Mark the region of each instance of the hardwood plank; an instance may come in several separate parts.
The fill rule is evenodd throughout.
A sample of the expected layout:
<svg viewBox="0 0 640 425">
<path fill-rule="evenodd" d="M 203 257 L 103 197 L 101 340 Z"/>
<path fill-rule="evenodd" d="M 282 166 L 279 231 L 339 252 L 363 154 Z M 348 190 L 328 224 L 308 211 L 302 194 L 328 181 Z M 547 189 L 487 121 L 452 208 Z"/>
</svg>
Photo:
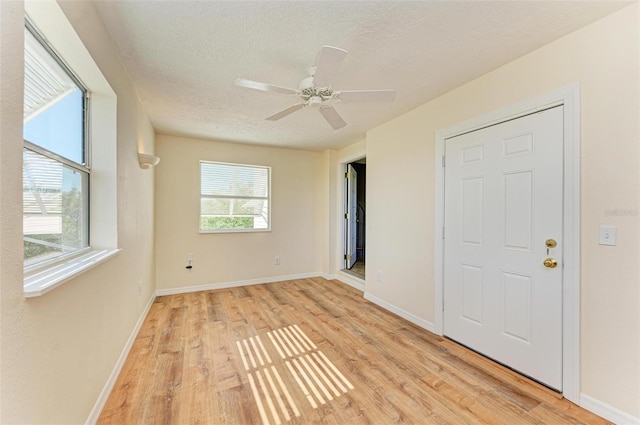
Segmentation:
<svg viewBox="0 0 640 425">
<path fill-rule="evenodd" d="M 579 419 L 581 422 L 592 425 L 612 425 L 612 423 L 596 415 L 595 414 L 580 407 L 575 404 L 564 399 L 560 399 L 548 404 L 553 406 L 553 411 L 557 411 L 565 413 L 570 417 Z M 543 407 L 547 407 L 546 403 Z"/>
<path fill-rule="evenodd" d="M 420 424 L 608 424 L 604 420 L 565 400 L 559 395 L 453 342 L 430 333 L 363 299 L 360 292 L 337 281 L 312 278 L 268 284 L 158 297 L 147 316 L 99 420 L 98 424 L 276 424 L 386 424 L 391 423 Z"/>
<path fill-rule="evenodd" d="M 212 354 L 213 350 L 212 343 L 212 331 L 214 327 L 209 321 L 208 310 L 206 306 L 207 301 L 205 293 L 194 293 L 187 296 L 189 311 L 188 319 L 186 323 L 186 331 L 184 368 L 182 380 L 182 391 L 184 395 L 179 402 L 185 407 L 179 410 L 178 423 L 191 424 L 203 424 L 212 423 L 220 415 L 214 398 L 216 381 L 214 376 Z"/>
</svg>

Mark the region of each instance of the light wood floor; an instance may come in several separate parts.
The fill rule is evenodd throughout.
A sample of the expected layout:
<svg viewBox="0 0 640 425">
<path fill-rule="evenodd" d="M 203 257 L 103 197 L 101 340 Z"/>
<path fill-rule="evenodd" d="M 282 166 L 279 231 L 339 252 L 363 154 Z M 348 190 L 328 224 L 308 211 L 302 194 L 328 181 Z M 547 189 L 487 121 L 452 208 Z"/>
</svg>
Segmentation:
<svg viewBox="0 0 640 425">
<path fill-rule="evenodd" d="M 98 424 L 341 424 L 607 424 L 604 420 L 563 399 L 556 394 L 449 341 L 434 335 L 364 300 L 361 293 L 340 282 L 314 278 L 253 286 L 158 297 L 151 308 L 99 420 Z"/>
</svg>

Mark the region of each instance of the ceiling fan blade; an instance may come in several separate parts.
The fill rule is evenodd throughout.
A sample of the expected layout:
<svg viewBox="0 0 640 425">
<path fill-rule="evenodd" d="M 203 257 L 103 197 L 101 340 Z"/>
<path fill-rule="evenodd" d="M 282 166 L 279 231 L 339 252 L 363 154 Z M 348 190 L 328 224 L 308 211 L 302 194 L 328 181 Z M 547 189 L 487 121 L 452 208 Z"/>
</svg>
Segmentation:
<svg viewBox="0 0 640 425">
<path fill-rule="evenodd" d="M 268 84 L 240 78 L 235 79 L 235 85 L 242 87 L 249 88 L 262 91 L 272 92 L 286 94 L 296 94 L 299 92 L 297 90 L 289 88 Z"/>
<path fill-rule="evenodd" d="M 340 101 L 351 102 L 390 102 L 394 100 L 396 96 L 396 91 L 392 89 L 390 90 L 365 90 L 343 91 L 334 92 L 334 98 Z"/>
<path fill-rule="evenodd" d="M 326 120 L 332 127 L 335 130 L 345 127 L 347 124 L 338 113 L 332 106 L 325 105 L 321 106 L 319 110 L 320 112 Z"/>
<path fill-rule="evenodd" d="M 303 108 L 306 104 L 304 103 L 300 103 L 291 106 L 273 115 L 266 118 L 266 120 L 275 121 L 280 119 L 286 116 Z"/>
<path fill-rule="evenodd" d="M 330 84 L 332 79 L 347 55 L 347 51 L 342 49 L 330 46 L 323 46 L 320 52 L 313 80 L 313 84 L 319 87 L 328 87 Z"/>
</svg>

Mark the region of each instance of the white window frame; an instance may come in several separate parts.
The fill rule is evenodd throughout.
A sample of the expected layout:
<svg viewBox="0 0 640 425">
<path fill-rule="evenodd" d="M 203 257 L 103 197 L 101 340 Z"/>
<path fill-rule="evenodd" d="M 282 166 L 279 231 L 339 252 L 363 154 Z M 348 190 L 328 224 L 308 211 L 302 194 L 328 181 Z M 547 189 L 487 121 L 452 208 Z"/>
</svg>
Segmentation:
<svg viewBox="0 0 640 425">
<path fill-rule="evenodd" d="M 90 135 L 89 131 L 90 121 L 90 92 L 82 81 L 66 63 L 57 51 L 47 41 L 33 22 L 26 15 L 25 20 L 25 28 L 44 49 L 82 92 L 83 103 L 82 118 L 82 162 L 77 162 L 57 154 L 31 141 L 23 140 L 23 148 L 82 173 L 87 176 L 87 191 L 83 195 L 83 205 L 86 201 L 87 208 L 85 220 L 87 224 L 83 238 L 86 242 L 86 246 L 66 253 L 63 252 L 48 259 L 37 259 L 25 260 L 25 270 L 45 264 L 50 264 L 66 260 L 90 249 L 90 207 L 89 202 L 91 180 L 90 153 Z"/>
<path fill-rule="evenodd" d="M 272 170 L 270 166 L 255 165 L 249 164 L 230 163 L 226 162 L 201 160 L 199 163 L 199 173 L 200 195 L 198 199 L 199 204 L 198 209 L 199 213 L 198 218 L 198 225 L 199 233 L 235 233 L 258 232 L 267 232 L 271 231 L 271 223 L 272 219 L 271 214 L 272 199 L 271 192 L 271 184 Z M 266 200 L 267 204 L 267 228 L 240 228 L 218 229 L 207 230 L 201 228 L 202 212 L 202 198 L 208 198 L 212 199 L 216 198 L 237 199 L 251 199 Z M 214 164 L 246 168 L 265 169 L 268 171 L 267 186 L 267 197 L 255 196 L 239 196 L 230 195 L 218 196 L 202 195 L 202 164 Z M 226 216 L 230 218 L 235 216 Z"/>
<path fill-rule="evenodd" d="M 46 40 L 55 50 L 91 93 L 91 99 L 89 135 L 91 146 L 87 160 L 91 165 L 92 178 L 89 190 L 89 200 L 90 222 L 89 234 L 90 248 L 71 256 L 37 264 L 24 268 L 24 298 L 41 296 L 119 253 L 117 223 L 118 212 L 117 205 L 117 96 L 105 77 L 57 2 L 49 1 L 25 0 L 25 14 Z"/>
</svg>

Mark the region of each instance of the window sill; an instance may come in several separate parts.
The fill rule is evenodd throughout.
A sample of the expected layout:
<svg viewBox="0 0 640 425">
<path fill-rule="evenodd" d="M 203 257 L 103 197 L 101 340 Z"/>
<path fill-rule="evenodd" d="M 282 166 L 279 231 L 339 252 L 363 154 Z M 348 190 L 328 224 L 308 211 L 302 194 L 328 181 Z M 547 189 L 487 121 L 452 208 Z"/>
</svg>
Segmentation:
<svg viewBox="0 0 640 425">
<path fill-rule="evenodd" d="M 232 233 L 254 233 L 267 232 L 271 232 L 271 228 L 257 229 L 242 229 L 238 228 L 236 229 L 224 229 L 208 230 L 204 230 L 200 229 L 199 232 L 201 234 L 211 234 Z"/>
<path fill-rule="evenodd" d="M 24 280 L 24 297 L 29 298 L 41 296 L 71 279 L 81 274 L 114 256 L 122 250 L 119 249 L 111 249 L 107 250 L 94 250 L 79 256 L 57 264 L 25 273 Z"/>
</svg>

